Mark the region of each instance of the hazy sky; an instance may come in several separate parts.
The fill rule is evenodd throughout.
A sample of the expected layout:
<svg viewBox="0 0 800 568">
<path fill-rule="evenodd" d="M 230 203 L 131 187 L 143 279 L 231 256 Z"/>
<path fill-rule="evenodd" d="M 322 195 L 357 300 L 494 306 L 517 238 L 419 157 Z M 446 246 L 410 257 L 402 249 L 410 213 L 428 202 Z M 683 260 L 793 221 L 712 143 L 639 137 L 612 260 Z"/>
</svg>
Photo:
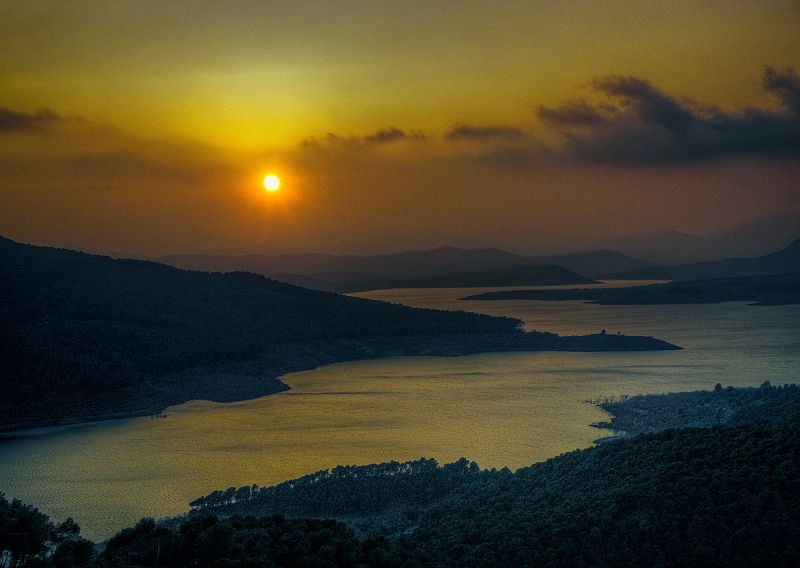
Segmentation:
<svg viewBox="0 0 800 568">
<path fill-rule="evenodd" d="M 443 244 L 500 245 L 523 251 L 580 247 L 606 236 L 670 229 L 704 233 L 775 212 L 800 211 L 800 78 L 800 3 L 795 0 L 616 2 L 327 1 L 259 2 L 41 2 L 0 2 L 0 235 L 31 242 L 143 254 L 222 250 L 264 243 L 264 252 L 316 250 L 366 252 Z M 278 175 L 284 184 L 276 193 L 265 193 L 260 180 L 269 172 Z"/>
</svg>

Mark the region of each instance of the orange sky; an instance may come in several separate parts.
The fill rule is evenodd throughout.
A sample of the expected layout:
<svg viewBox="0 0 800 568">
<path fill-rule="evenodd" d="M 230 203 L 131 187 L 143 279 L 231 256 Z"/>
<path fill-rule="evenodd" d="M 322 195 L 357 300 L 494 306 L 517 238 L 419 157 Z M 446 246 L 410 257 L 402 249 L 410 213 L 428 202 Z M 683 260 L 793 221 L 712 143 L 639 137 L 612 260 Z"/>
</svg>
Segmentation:
<svg viewBox="0 0 800 568">
<path fill-rule="evenodd" d="M 664 229 L 704 232 L 772 213 L 800 210 L 800 82 L 790 68 L 800 66 L 800 3 L 788 0 L 752 2 L 225 2 L 25 2 L 0 5 L 0 234 L 25 241 L 151 255 L 182 251 L 214 251 L 265 243 L 264 252 L 317 250 L 367 252 L 451 243 L 472 246 L 499 245 L 522 251 L 586 247 L 599 237 Z M 270 171 L 283 178 L 280 191 L 266 194 L 259 180 Z"/>
</svg>

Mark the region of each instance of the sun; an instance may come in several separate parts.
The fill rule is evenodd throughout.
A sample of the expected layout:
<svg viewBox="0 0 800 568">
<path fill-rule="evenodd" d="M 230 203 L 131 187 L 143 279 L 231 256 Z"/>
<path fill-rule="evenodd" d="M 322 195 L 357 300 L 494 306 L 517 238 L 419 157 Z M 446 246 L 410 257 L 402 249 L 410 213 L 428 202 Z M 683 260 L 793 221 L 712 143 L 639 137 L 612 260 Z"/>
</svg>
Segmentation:
<svg viewBox="0 0 800 568">
<path fill-rule="evenodd" d="M 275 191 L 279 188 L 281 184 L 280 179 L 275 175 L 271 174 L 264 177 L 263 184 L 266 189 L 270 191 Z"/>
</svg>

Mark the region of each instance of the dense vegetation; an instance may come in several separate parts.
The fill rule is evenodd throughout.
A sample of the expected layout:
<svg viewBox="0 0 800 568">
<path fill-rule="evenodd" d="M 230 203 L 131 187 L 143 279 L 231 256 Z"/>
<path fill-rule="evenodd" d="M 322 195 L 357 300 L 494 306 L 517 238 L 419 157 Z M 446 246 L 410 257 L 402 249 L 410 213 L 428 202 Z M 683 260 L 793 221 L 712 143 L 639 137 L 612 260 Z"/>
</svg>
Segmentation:
<svg viewBox="0 0 800 568">
<path fill-rule="evenodd" d="M 263 396 L 288 388 L 276 378 L 286 373 L 341 361 L 391 355 L 461 355 L 478 352 L 512 350 L 631 350 L 676 348 L 651 338 L 561 337 L 551 334 L 521 332 L 519 320 L 472 313 L 422 309 L 308 290 L 248 273 L 206 273 L 181 270 L 152 262 L 114 259 L 65 250 L 24 245 L 0 238 L 0 386 L 0 430 L 159 412 L 165 407 L 194 399 L 229 401 Z"/>
<path fill-rule="evenodd" d="M 0 424 L 38 412 L 46 415 L 85 405 L 109 392 L 108 403 L 157 397 L 162 377 L 197 368 L 224 369 L 226 365 L 256 360 L 271 348 L 275 355 L 261 370 L 233 368 L 231 374 L 262 374 L 281 366 L 292 352 L 288 345 L 367 338 L 403 338 L 450 334 L 515 334 L 520 321 L 461 312 L 424 310 L 307 290 L 246 273 L 214 274 L 185 271 L 150 262 L 114 259 L 64 250 L 23 245 L 0 237 L 0 344 L 4 345 L 0 357 Z M 180 377 L 172 379 L 186 387 L 188 381 Z"/>
<path fill-rule="evenodd" d="M 520 290 L 489 292 L 465 297 L 464 300 L 543 300 L 547 301 L 582 300 L 603 304 L 697 304 L 742 301 L 752 302 L 756 305 L 779 305 L 800 303 L 800 273 L 784 275 L 726 278 L 698 281 L 674 282 L 622 288 L 569 289 L 563 290 Z"/>
<path fill-rule="evenodd" d="M 96 555 L 94 543 L 80 537 L 80 528 L 71 518 L 57 526 L 39 511 L 16 500 L 10 502 L 0 493 L 0 565 L 4 568 L 118 568 L 130 566 L 175 567 L 276 567 L 297 568 L 350 567 L 419 566 L 414 562 L 406 563 L 408 556 L 391 543 L 384 540 L 359 540 L 345 525 L 329 520 L 288 520 L 280 516 L 220 519 L 211 515 L 198 516 L 186 521 L 177 530 L 159 526 L 151 519 L 143 519 L 133 527 L 124 529 L 108 541 L 102 553 Z"/>
<path fill-rule="evenodd" d="M 794 424 L 783 430 L 751 425 L 731 428 L 669 430 L 567 454 L 501 478 L 471 486 L 424 516 L 406 545 L 438 566 L 796 566 L 800 561 L 800 457 L 800 429 Z"/>
<path fill-rule="evenodd" d="M 84 566 L 92 562 L 94 554 L 94 544 L 80 537 L 80 526 L 71 519 L 57 525 L 50 521 L 48 517 L 33 507 L 24 504 L 17 500 L 10 501 L 0 492 L 0 565 L 4 568 L 13 568 L 34 566 L 38 567 L 51 566 L 55 568 L 70 568 Z"/>
<path fill-rule="evenodd" d="M 247 486 L 214 492 L 191 502 L 192 515 L 210 513 L 223 516 L 238 514 L 265 516 L 279 514 L 294 517 L 325 517 L 345 520 L 360 533 L 375 535 L 397 532 L 414 524 L 422 510 L 428 508 L 484 474 L 476 463 L 463 459 L 440 467 L 436 460 L 423 458 L 412 462 L 392 462 L 362 466 L 340 466 L 330 470 L 324 470 L 270 487 Z"/>
<path fill-rule="evenodd" d="M 211 514 L 194 517 L 175 529 L 158 526 L 150 519 L 144 519 L 135 526 L 124 530 L 108 541 L 105 551 L 95 560 L 96 568 L 131 566 L 225 568 L 241 567 L 266 568 L 279 567 L 298 568 L 361 567 L 365 568 L 402 567 L 413 568 L 420 565 L 395 545 L 385 540 L 360 540 L 344 525 L 331 520 L 303 519 L 288 520 L 281 516 L 263 517 L 235 517 L 219 519 Z"/>
<path fill-rule="evenodd" d="M 735 408 L 724 423 L 710 428 L 690 427 L 637 435 L 584 450 L 578 450 L 512 473 L 508 470 L 480 470 L 465 459 L 441 468 L 432 460 L 335 469 L 276 486 L 222 491 L 193 502 L 194 514 L 157 524 L 146 519 L 110 539 L 104 552 L 90 561 L 78 552 L 60 566 L 142 566 L 160 568 L 193 566 L 796 566 L 800 564 L 800 386 L 773 387 L 767 384 L 757 389 L 720 389 L 687 398 L 683 393 L 675 399 L 698 408 Z M 15 566 L 55 565 L 60 541 L 40 520 L 26 523 L 0 543 L 0 558 L 11 558 L 10 550 L 20 551 L 23 542 L 34 542 L 24 557 L 14 551 Z M 377 523 L 382 510 L 388 517 L 403 509 L 403 521 L 389 527 L 385 537 L 347 527 L 355 524 L 349 519 L 366 513 Z M 665 399 L 648 398 L 647 407 L 672 407 Z M 335 517 L 347 521 L 286 519 L 295 516 Z M 8 519 L 8 503 L 0 507 L 0 519 Z M 706 410 L 684 414 L 685 423 Z M 286 517 L 271 514 L 282 509 Z"/>
<path fill-rule="evenodd" d="M 664 394 L 642 395 L 631 397 L 625 396 L 599 400 L 598 405 L 612 415 L 612 421 L 597 423 L 597 427 L 614 429 L 629 434 L 650 433 L 671 428 L 708 427 L 723 424 L 733 425 L 757 422 L 784 423 L 800 423 L 800 385 L 773 386 L 766 380 L 759 388 L 724 388 L 718 383 L 712 391 L 696 391 Z"/>
</svg>

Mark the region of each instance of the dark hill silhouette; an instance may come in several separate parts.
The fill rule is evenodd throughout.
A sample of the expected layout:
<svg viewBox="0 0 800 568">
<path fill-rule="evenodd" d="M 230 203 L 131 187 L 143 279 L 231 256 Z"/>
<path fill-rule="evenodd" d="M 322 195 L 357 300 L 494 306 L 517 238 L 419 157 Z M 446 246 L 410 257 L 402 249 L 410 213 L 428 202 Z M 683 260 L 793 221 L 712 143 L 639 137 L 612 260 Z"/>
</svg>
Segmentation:
<svg viewBox="0 0 800 568">
<path fill-rule="evenodd" d="M 800 538 L 800 497 L 797 461 L 800 386 L 773 387 L 765 382 L 761 387 L 740 389 L 716 387 L 714 391 L 679 393 L 607 400 L 600 405 L 614 416 L 612 422 L 599 425 L 627 432 L 592 448 L 579 450 L 515 471 L 484 470 L 465 459 L 442 466 L 430 459 L 359 466 L 338 466 L 270 487 L 247 486 L 217 491 L 193 501 L 189 521 L 213 514 L 222 518 L 239 515 L 335 518 L 351 526 L 364 537 L 384 535 L 429 566 L 725 566 L 798 565 L 800 553 L 786 544 Z"/>
<path fill-rule="evenodd" d="M 487 270 L 449 274 L 411 280 L 412 287 L 464 287 L 497 286 L 548 285 L 579 284 L 591 284 L 596 282 L 592 279 L 581 276 L 560 266 L 552 265 L 517 265 Z"/>
<path fill-rule="evenodd" d="M 268 276 L 283 273 L 304 274 L 310 274 L 329 270 L 338 263 L 344 263 L 361 258 L 355 255 L 339 255 L 310 253 L 308 254 L 262 255 L 257 254 L 245 255 L 212 255 L 190 254 L 164 256 L 153 260 L 179 268 L 212 272 L 225 272 L 242 271 L 251 272 Z"/>
<path fill-rule="evenodd" d="M 369 264 L 375 266 L 384 265 L 391 266 L 397 263 L 408 262 L 415 262 L 437 267 L 437 274 L 445 274 L 453 272 L 470 272 L 485 271 L 530 263 L 531 259 L 525 256 L 512 253 L 497 248 L 475 249 L 466 249 L 450 246 L 443 246 L 428 250 L 404 252 L 369 257 Z M 404 274 L 405 277 L 416 277 L 429 276 L 424 274 Z"/>
<path fill-rule="evenodd" d="M 561 266 L 576 273 L 592 278 L 597 278 L 601 275 L 615 272 L 630 271 L 655 266 L 654 263 L 629 256 L 614 250 L 603 249 L 590 251 L 558 255 L 532 257 L 537 264 L 549 264 Z"/>
<path fill-rule="evenodd" d="M 596 567 L 795 567 L 800 561 L 800 466 L 800 386 L 773 387 L 766 381 L 760 388 L 741 389 L 715 387 L 714 391 L 635 397 L 601 405 L 615 417 L 610 425 L 625 428 L 628 435 L 643 431 L 651 433 L 616 438 L 591 448 L 576 450 L 513 472 L 508 469 L 483 469 L 464 458 L 442 466 L 432 459 L 354 466 L 337 466 L 269 487 L 250 485 L 221 489 L 191 502 L 192 511 L 181 517 L 159 520 L 146 518 L 116 534 L 100 548 L 80 537 L 80 527 L 71 519 L 57 525 L 33 507 L 0 496 L 0 557 L 11 558 L 10 566 L 49 568 L 90 568 L 128 566 L 164 568 L 243 566 L 415 568 Z"/>
<path fill-rule="evenodd" d="M 0 374 L 0 429 L 156 412 L 169 405 L 199 398 L 225 401 L 260 396 L 287 388 L 275 378 L 288 372 L 349 359 L 408 354 L 455 355 L 484 351 L 556 349 L 599 350 L 675 348 L 648 338 L 562 338 L 548 334 L 523 333 L 518 320 L 463 312 L 426 310 L 309 290 L 249 273 L 208 273 L 182 270 L 149 261 L 115 259 L 67 250 L 27 245 L 0 238 Z"/>
<path fill-rule="evenodd" d="M 338 293 L 346 293 L 359 291 L 398 288 L 398 278 L 376 274 L 355 272 L 323 272 L 310 275 L 292 274 L 275 274 L 274 279 L 312 289 Z"/>
<path fill-rule="evenodd" d="M 318 254 L 223 256 L 183 255 L 161 257 L 159 261 L 181 268 L 212 271 L 249 271 L 310 288 L 335 292 L 345 292 L 404 287 L 451 287 L 513 285 L 554 285 L 591 283 L 588 278 L 600 273 L 638 269 L 653 264 L 612 251 L 604 250 L 553 256 L 530 257 L 496 249 L 464 249 L 448 246 L 432 249 L 371 256 L 343 256 Z"/>
<path fill-rule="evenodd" d="M 395 278 L 421 278 L 458 272 L 480 271 L 530 263 L 531 258 L 496 249 L 460 249 L 455 247 L 443 246 L 434 249 L 368 256 L 312 254 L 224 256 L 190 255 L 174 255 L 162 257 L 157 260 L 177 267 L 213 271 L 224 271 L 241 270 L 255 272 L 270 276 L 284 274 L 315 277 L 321 274 L 352 273 L 365 274 Z"/>
<path fill-rule="evenodd" d="M 416 278 L 398 278 L 366 273 L 320 273 L 308 276 L 288 274 L 276 275 L 277 279 L 311 288 L 334 292 L 346 293 L 369 290 L 399 288 L 442 288 L 508 286 L 592 284 L 597 282 L 558 266 L 548 265 L 522 265 L 472 272 L 456 272 Z"/>
<path fill-rule="evenodd" d="M 648 267 L 636 270 L 606 274 L 608 278 L 666 279 L 680 281 L 684 281 L 752 276 L 790 274 L 800 272 L 800 239 L 794 241 L 781 250 L 767 255 L 753 258 L 733 258 L 712 262 L 687 264 L 666 267 L 662 266 Z"/>
</svg>

